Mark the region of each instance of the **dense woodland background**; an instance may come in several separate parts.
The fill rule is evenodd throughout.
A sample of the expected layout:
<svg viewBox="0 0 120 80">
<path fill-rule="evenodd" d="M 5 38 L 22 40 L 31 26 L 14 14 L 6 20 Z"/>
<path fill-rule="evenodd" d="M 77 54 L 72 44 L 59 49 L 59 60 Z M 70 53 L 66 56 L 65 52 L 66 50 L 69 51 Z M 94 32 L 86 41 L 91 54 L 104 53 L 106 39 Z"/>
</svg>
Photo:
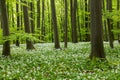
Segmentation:
<svg viewBox="0 0 120 80">
<path fill-rule="evenodd" d="M 3 48 L 3 53 L 8 54 L 10 54 L 9 44 L 9 40 L 11 44 L 16 44 L 16 46 L 20 46 L 20 44 L 22 44 L 26 42 L 26 46 L 28 50 L 30 49 L 34 49 L 33 43 L 43 43 L 54 42 L 55 44 L 55 48 L 60 48 L 60 43 L 58 42 L 65 42 L 65 46 L 67 49 L 67 42 L 77 43 L 78 42 L 89 42 L 91 39 L 93 46 L 96 40 L 96 44 L 97 42 L 100 48 L 100 42 L 102 45 L 102 41 L 109 41 L 111 49 L 112 48 L 114 48 L 113 41 L 117 39 L 120 43 L 119 26 L 119 0 L 113 0 L 115 1 L 109 0 L 102 0 L 98 2 L 100 3 L 94 3 L 97 1 L 83 0 L 69 0 L 71 1 L 63 0 L 39 0 L 35 1 L 29 0 L 23 1 L 25 0 L 2 0 L 1 3 L 0 15 L 1 19 L 1 27 L 0 32 L 2 33 L 3 30 L 3 34 L 0 35 L 1 39 L 0 44 L 4 43 L 7 48 L 5 51 Z M 99 38 L 101 39 L 101 41 L 96 39 Z M 96 35 L 98 36 L 94 36 L 94 34 Z"/>
<path fill-rule="evenodd" d="M 120 53 L 119 55 L 120 49 L 120 13 L 120 0 L 0 0 L 0 80 L 58 80 L 120 80 Z"/>
<path fill-rule="evenodd" d="M 103 47 L 104 46 L 99 44 L 103 44 L 103 41 L 109 41 L 111 49 L 112 48 L 114 48 L 113 41 L 117 39 L 120 43 L 119 19 L 119 0 L 113 0 L 115 1 L 109 0 L 100 0 L 97 4 L 96 0 L 92 1 L 88 0 L 69 0 L 71 1 L 63 0 L 39 0 L 35 1 L 29 0 L 2 0 L 1 3 L 0 15 L 1 19 L 1 27 L 0 32 L 2 33 L 3 30 L 3 34 L 0 35 L 1 40 L 0 41 L 1 44 L 4 43 L 3 49 L 3 54 L 8 55 L 10 54 L 10 46 L 7 46 L 11 43 L 12 44 L 16 44 L 16 46 L 20 46 L 20 44 L 26 43 L 27 50 L 34 49 L 33 43 L 43 43 L 54 42 L 55 44 L 55 48 L 60 48 L 60 42 L 65 42 L 65 46 L 67 49 L 67 42 L 77 43 L 78 42 L 86 42 L 91 41 L 93 45 L 101 47 Z M 99 49 L 100 51 L 104 51 L 102 53 L 105 51 Z"/>
</svg>

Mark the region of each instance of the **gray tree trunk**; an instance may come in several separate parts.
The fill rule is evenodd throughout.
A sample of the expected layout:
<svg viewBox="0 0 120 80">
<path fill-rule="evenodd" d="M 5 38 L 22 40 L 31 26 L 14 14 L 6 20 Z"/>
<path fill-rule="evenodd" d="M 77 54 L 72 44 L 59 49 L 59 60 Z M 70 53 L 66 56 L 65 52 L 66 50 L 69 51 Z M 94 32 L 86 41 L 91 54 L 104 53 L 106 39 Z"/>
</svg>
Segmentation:
<svg viewBox="0 0 120 80">
<path fill-rule="evenodd" d="M 31 21 L 30 19 L 31 29 L 31 33 L 35 33 L 35 23 L 34 10 L 34 3 L 32 2 L 30 2 L 30 8 L 31 14 L 30 12 Z"/>
<path fill-rule="evenodd" d="M 56 15 L 55 2 L 54 0 L 50 0 L 51 7 L 52 17 L 53 25 L 54 33 L 54 37 L 55 47 L 56 49 L 60 48 L 59 37 L 58 31 L 57 20 Z"/>
<path fill-rule="evenodd" d="M 92 0 L 90 1 L 91 7 L 90 5 L 91 19 L 91 52 L 90 57 L 91 59 L 96 58 L 105 58 L 104 48 L 103 45 L 102 30 L 102 13 L 101 9 L 102 11 L 101 6 L 102 8 L 101 4 L 101 0 Z"/>
<path fill-rule="evenodd" d="M 19 11 L 20 13 L 19 9 L 19 5 L 20 4 L 16 3 L 16 7 L 17 19 L 17 31 L 21 30 L 20 29 L 20 20 Z M 16 46 L 20 47 L 18 46 L 20 46 L 19 37 L 17 37 L 16 44 Z M 17 0 L 15 1 L 19 2 L 21 1 Z"/>
<path fill-rule="evenodd" d="M 27 6 L 26 5 L 28 4 L 26 3 L 28 2 L 24 1 L 23 2 L 25 5 L 23 5 L 23 10 L 24 18 L 24 22 L 25 32 L 29 34 L 30 33 L 31 33 L 30 27 L 30 23 L 28 14 L 28 10 Z M 35 48 L 34 47 L 32 41 L 30 39 L 26 39 L 26 48 L 27 50 L 31 50 Z"/>
<path fill-rule="evenodd" d="M 9 36 L 10 32 L 9 33 L 9 28 L 8 17 L 6 4 L 6 0 L 0 0 L 1 13 L 2 21 L 3 35 L 5 37 Z M 2 55 L 5 56 L 10 56 L 10 41 L 8 40 L 3 43 L 3 48 Z"/>
<path fill-rule="evenodd" d="M 112 19 L 107 19 L 108 28 L 109 38 L 110 47 L 113 48 L 114 48 L 113 42 L 114 40 L 114 35 L 112 31 L 113 27 L 113 25 L 112 21 L 113 23 Z M 107 2 L 107 10 L 110 12 L 112 12 L 112 0 L 107 0 L 106 4 Z"/>
<path fill-rule="evenodd" d="M 120 0 L 117 0 L 117 9 L 119 12 L 120 8 Z M 120 21 L 118 21 L 117 24 L 117 29 L 120 29 Z M 120 44 L 120 33 L 118 33 L 118 41 Z"/>
<path fill-rule="evenodd" d="M 44 16 L 45 12 L 45 0 L 42 0 L 42 21 L 41 32 L 42 36 L 41 38 L 44 42 L 45 30 L 45 14 Z"/>
<path fill-rule="evenodd" d="M 77 25 L 76 20 L 77 6 L 77 0 L 70 0 L 70 7 L 71 11 L 70 9 L 71 13 L 71 21 L 72 35 L 72 41 L 73 43 L 77 43 L 78 42 L 77 35 Z"/>
<path fill-rule="evenodd" d="M 40 35 L 40 25 L 41 27 L 40 22 L 40 0 L 37 0 L 37 22 L 38 34 Z M 40 40 L 40 36 L 38 37 Z"/>
<path fill-rule="evenodd" d="M 64 0 L 65 6 L 65 15 L 64 28 L 64 33 L 65 37 L 64 35 L 65 48 L 67 48 L 67 41 L 69 40 L 67 38 L 68 34 L 67 36 L 68 32 L 67 34 L 68 22 L 68 7 L 67 0 Z"/>
</svg>

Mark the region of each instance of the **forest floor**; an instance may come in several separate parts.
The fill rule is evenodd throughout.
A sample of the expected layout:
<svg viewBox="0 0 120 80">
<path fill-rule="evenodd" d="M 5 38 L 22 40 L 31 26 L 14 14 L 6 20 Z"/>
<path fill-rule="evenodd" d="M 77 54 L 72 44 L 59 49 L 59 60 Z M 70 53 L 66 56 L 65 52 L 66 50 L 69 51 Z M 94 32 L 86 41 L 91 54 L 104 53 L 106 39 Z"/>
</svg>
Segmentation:
<svg viewBox="0 0 120 80">
<path fill-rule="evenodd" d="M 94 61 L 92 61 L 88 58 L 90 53 L 90 44 L 89 42 L 85 43 L 86 42 L 81 42 L 77 44 L 75 44 L 69 43 L 67 49 L 64 49 L 63 43 L 61 43 L 62 49 L 54 49 L 54 45 L 53 43 L 49 43 L 35 44 L 35 48 L 37 49 L 30 51 L 26 51 L 25 45 L 21 45 L 21 47 L 17 47 L 13 45 L 11 47 L 11 51 L 12 57 L 8 58 L 4 58 L 0 57 L 0 80 L 42 80 L 120 80 L 120 44 L 119 44 L 116 42 L 114 43 L 115 47 L 116 48 L 112 49 L 110 48 L 108 43 L 107 42 L 103 43 L 105 44 L 105 51 L 108 62 L 102 62 L 98 60 Z M 0 46 L 0 56 L 1 54 L 2 46 Z"/>
</svg>

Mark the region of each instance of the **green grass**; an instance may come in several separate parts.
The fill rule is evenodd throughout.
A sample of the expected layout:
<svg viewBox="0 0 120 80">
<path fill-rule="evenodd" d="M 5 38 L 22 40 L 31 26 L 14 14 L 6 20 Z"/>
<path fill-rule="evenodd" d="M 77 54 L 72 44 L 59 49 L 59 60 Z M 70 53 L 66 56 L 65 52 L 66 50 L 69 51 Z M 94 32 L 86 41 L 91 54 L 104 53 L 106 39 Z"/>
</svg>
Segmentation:
<svg viewBox="0 0 120 80">
<path fill-rule="evenodd" d="M 109 43 L 105 43 L 105 50 L 108 62 L 103 62 L 99 61 L 99 60 L 95 62 L 90 60 L 88 57 L 90 52 L 90 43 L 81 43 L 75 44 L 69 43 L 67 49 L 57 50 L 54 49 L 54 44 L 50 43 L 47 43 L 43 44 L 35 44 L 36 50 L 30 51 L 26 51 L 25 49 L 25 45 L 21 45 L 21 47 L 20 48 L 16 47 L 13 44 L 11 47 L 11 51 L 12 57 L 10 58 L 0 58 L 0 80 L 42 80 L 120 80 L 120 52 L 120 45 L 116 43 L 113 44 L 115 44 L 115 48 L 113 49 L 110 48 L 108 44 Z M 1 53 L 1 50 L 2 46 L 1 46 L 0 51 Z M 63 43 L 62 46 L 63 48 Z"/>
</svg>

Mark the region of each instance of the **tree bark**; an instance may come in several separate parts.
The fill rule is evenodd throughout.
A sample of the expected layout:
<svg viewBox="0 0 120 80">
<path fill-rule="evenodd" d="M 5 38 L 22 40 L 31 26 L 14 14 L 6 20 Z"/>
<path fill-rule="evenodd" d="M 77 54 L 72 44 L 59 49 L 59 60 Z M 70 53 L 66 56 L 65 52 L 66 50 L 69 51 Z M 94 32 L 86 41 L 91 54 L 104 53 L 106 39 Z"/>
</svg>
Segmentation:
<svg viewBox="0 0 120 80">
<path fill-rule="evenodd" d="M 70 7 L 71 11 L 70 9 L 71 13 L 71 21 L 72 35 L 72 41 L 73 43 L 77 43 L 78 42 L 77 37 L 77 30 L 76 19 L 77 5 L 77 0 L 70 0 Z"/>
<path fill-rule="evenodd" d="M 2 28 L 1 13 L 0 13 L 0 28 Z M 1 11 L 0 11 L 1 12 Z"/>
<path fill-rule="evenodd" d="M 25 1 L 22 2 L 27 5 L 23 5 L 23 10 L 24 18 L 24 22 L 25 32 L 29 34 L 30 33 L 31 33 L 30 27 L 30 23 L 28 13 L 27 2 Z M 26 41 L 26 48 L 27 50 L 31 50 L 35 48 L 34 47 L 33 44 L 31 40 L 27 38 Z"/>
<path fill-rule="evenodd" d="M 3 31 L 3 35 L 4 37 L 8 37 L 10 33 L 9 30 L 9 26 L 8 17 L 6 4 L 6 0 L 0 0 L 1 10 L 2 24 Z M 8 40 L 3 43 L 3 48 L 2 55 L 5 56 L 10 56 L 10 41 Z"/>
<path fill-rule="evenodd" d="M 102 8 L 101 4 L 101 0 L 92 0 L 90 1 L 91 7 L 90 6 L 91 18 L 91 52 L 90 57 L 91 59 L 96 58 L 102 58 L 100 59 L 105 58 L 104 48 L 103 45 L 102 30 L 102 13 L 101 8 Z"/>
<path fill-rule="evenodd" d="M 72 25 L 73 16 L 72 18 L 73 12 L 73 0 L 70 0 L 70 13 L 71 25 L 71 39 L 73 43 L 73 29 L 72 27 L 73 23 Z"/>
<path fill-rule="evenodd" d="M 112 19 L 107 19 L 108 28 L 109 38 L 110 47 L 113 48 L 114 48 L 113 42 L 114 40 L 114 35 L 112 31 L 113 27 L 113 25 L 112 21 L 113 23 Z M 110 12 L 112 12 L 112 0 L 107 0 L 107 10 Z"/>
<path fill-rule="evenodd" d="M 49 36 L 49 41 L 53 42 L 53 34 L 52 36 L 53 32 L 52 34 L 53 31 L 51 26 L 52 22 L 50 12 L 49 1 L 47 0 L 47 6 L 48 4 L 47 8 L 48 14 L 47 19 L 48 17 L 48 25 L 50 25 L 49 28 L 49 32 L 48 30 Z"/>
<path fill-rule="evenodd" d="M 88 34 L 89 30 L 89 22 L 88 24 L 89 19 L 88 16 L 89 18 L 88 11 L 88 0 L 85 0 L 85 24 L 86 32 L 85 36 L 86 34 L 85 41 L 90 41 L 90 35 Z"/>
<path fill-rule="evenodd" d="M 117 0 L 117 9 L 119 12 L 120 8 L 120 0 Z M 120 21 L 118 21 L 117 24 L 117 29 L 120 29 Z M 120 33 L 118 33 L 118 41 L 120 44 Z"/>
<path fill-rule="evenodd" d="M 17 31 L 21 30 L 20 29 L 20 22 L 19 9 L 19 5 L 20 4 L 16 3 L 16 7 L 17 19 Z M 16 46 L 20 47 L 18 46 L 20 46 L 19 37 L 17 37 L 16 44 Z M 19 0 L 15 0 L 18 2 L 19 2 Z"/>
<path fill-rule="evenodd" d="M 32 2 L 30 2 L 30 8 L 31 14 L 30 12 L 31 21 L 30 19 L 31 27 L 31 33 L 35 33 L 35 24 L 34 20 L 35 22 L 34 15 L 34 3 Z"/>
<path fill-rule="evenodd" d="M 40 34 L 40 25 L 41 27 L 40 22 L 40 0 L 37 0 L 37 26 L 39 36 Z M 40 39 L 40 35 L 38 38 Z"/>
<path fill-rule="evenodd" d="M 68 34 L 67 36 L 68 32 L 67 34 L 68 29 L 67 31 L 68 25 L 68 7 L 67 0 L 64 0 L 65 6 L 65 15 L 64 28 L 64 36 L 65 34 L 64 39 L 65 45 L 64 43 L 65 47 L 66 48 L 67 48 L 67 44 L 68 38 L 67 40 Z"/>
<path fill-rule="evenodd" d="M 107 26 L 107 22 L 106 18 L 103 22 L 104 31 L 105 41 L 108 41 L 108 31 Z M 106 4 L 105 6 L 105 0 L 102 0 L 102 7 L 103 11 L 107 10 L 105 8 Z"/>
<path fill-rule="evenodd" d="M 54 33 L 54 37 L 55 47 L 56 49 L 60 48 L 59 38 L 58 31 L 57 20 L 56 15 L 55 2 L 54 0 L 50 0 L 51 7 L 52 17 L 53 25 Z"/>
<path fill-rule="evenodd" d="M 41 40 L 45 41 L 44 40 L 45 32 L 45 19 L 43 18 L 45 18 L 44 14 L 45 10 L 44 12 L 45 8 L 45 0 L 42 0 L 42 20 L 41 33 L 42 35 Z"/>
</svg>

